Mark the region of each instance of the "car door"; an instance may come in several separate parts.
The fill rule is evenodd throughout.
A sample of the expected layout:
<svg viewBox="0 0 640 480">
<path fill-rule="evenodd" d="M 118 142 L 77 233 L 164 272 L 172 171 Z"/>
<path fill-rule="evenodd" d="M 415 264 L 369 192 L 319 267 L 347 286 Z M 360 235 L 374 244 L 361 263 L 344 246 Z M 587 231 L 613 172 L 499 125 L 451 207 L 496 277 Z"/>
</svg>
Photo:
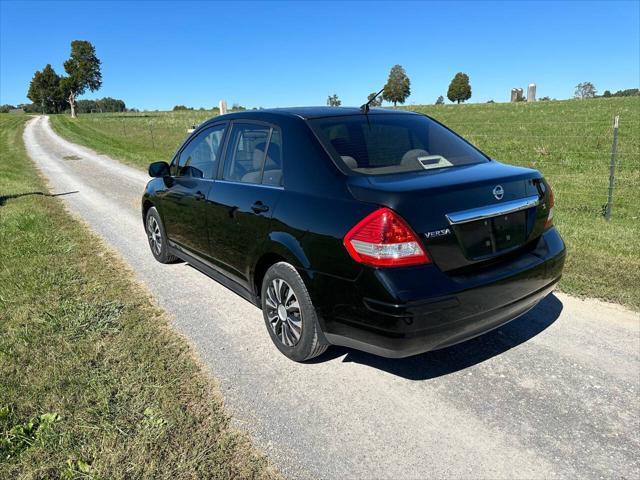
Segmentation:
<svg viewBox="0 0 640 480">
<path fill-rule="evenodd" d="M 258 249 L 266 237 L 271 217 L 283 190 L 282 184 L 283 170 L 282 139 L 281 131 L 276 127 L 265 124 L 242 121 L 232 123 L 226 144 L 223 166 L 214 187 L 209 192 L 208 201 L 208 226 L 210 251 L 215 263 L 236 281 L 248 287 L 249 272 Z"/>
<path fill-rule="evenodd" d="M 222 141 L 226 127 L 226 123 L 221 123 L 206 129 L 199 133 L 181 149 L 172 162 L 170 170 L 171 176 L 168 187 L 163 196 L 163 210 L 165 226 L 169 239 L 179 247 L 201 256 L 207 256 L 209 244 L 206 217 L 206 202 L 207 196 L 213 184 L 213 179 L 217 173 Z"/>
</svg>

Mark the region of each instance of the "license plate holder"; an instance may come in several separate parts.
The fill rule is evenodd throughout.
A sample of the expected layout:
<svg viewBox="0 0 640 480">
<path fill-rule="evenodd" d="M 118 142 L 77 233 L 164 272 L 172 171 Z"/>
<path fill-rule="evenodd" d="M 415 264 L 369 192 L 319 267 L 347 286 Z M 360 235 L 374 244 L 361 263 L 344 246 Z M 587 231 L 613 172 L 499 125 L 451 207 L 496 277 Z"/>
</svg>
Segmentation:
<svg viewBox="0 0 640 480">
<path fill-rule="evenodd" d="M 490 257 L 516 248 L 524 243 L 526 239 L 526 211 L 519 211 L 457 225 L 455 229 L 468 258 L 475 259 Z"/>
</svg>

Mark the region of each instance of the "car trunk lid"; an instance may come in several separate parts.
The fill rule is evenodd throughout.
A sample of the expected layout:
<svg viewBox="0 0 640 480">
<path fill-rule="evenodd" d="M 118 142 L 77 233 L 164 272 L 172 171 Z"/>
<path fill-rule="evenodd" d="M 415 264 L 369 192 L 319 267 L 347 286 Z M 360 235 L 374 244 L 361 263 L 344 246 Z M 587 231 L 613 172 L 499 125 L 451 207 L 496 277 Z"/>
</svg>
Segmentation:
<svg viewBox="0 0 640 480">
<path fill-rule="evenodd" d="M 494 161 L 484 163 L 419 172 L 385 175 L 349 176 L 349 186 L 354 197 L 362 201 L 384 205 L 398 212 L 409 224 L 420 237 L 434 262 L 441 269 L 447 271 L 468 267 L 479 267 L 530 245 L 542 233 L 548 213 L 546 186 L 540 173 L 535 170 L 507 165 Z"/>
</svg>

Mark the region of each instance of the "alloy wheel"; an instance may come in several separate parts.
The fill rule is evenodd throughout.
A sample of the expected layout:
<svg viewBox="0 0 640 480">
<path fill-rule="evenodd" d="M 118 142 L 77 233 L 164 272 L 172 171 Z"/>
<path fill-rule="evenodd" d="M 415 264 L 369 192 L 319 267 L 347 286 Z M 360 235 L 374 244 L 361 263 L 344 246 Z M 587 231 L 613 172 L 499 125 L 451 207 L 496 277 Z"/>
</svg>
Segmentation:
<svg viewBox="0 0 640 480">
<path fill-rule="evenodd" d="M 155 217 L 150 216 L 147 223 L 147 228 L 149 243 L 152 249 L 156 254 L 156 255 L 160 255 L 162 246 L 162 238 L 160 230 L 159 225 Z"/>
<path fill-rule="evenodd" d="M 302 315 L 298 300 L 293 290 L 287 282 L 279 278 L 275 278 L 268 286 L 265 300 L 268 320 L 271 327 L 277 338 L 287 347 L 292 347 L 296 345 L 300 339 L 302 332 Z"/>
</svg>

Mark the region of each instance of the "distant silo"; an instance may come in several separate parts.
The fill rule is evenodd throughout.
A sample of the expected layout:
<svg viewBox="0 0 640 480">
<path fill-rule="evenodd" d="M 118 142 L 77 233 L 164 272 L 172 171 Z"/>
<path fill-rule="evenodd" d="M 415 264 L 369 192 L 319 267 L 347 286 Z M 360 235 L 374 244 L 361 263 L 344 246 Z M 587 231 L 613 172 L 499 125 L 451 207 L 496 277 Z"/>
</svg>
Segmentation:
<svg viewBox="0 0 640 480">
<path fill-rule="evenodd" d="M 523 89 L 519 88 L 512 88 L 511 93 L 511 102 L 513 103 L 517 102 L 522 101 L 523 97 Z"/>
<path fill-rule="evenodd" d="M 536 84 L 532 83 L 528 85 L 527 103 L 528 102 L 535 102 L 536 98 Z"/>
</svg>

